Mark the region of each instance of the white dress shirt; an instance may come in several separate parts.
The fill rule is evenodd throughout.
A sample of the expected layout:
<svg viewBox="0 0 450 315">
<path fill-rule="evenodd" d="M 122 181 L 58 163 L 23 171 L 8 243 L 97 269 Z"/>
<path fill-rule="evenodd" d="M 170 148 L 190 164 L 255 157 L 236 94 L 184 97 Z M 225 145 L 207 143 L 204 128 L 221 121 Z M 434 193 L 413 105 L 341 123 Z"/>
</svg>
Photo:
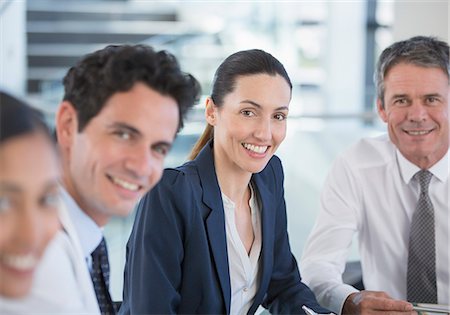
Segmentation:
<svg viewBox="0 0 450 315">
<path fill-rule="evenodd" d="M 309 285 L 316 295 L 319 303 L 335 312 L 340 313 L 347 296 L 357 290 L 343 283 L 341 278 L 354 234 L 357 233 L 365 290 L 384 291 L 394 298 L 406 300 L 406 281 L 410 225 L 420 191 L 419 183 L 412 177 L 420 169 L 402 156 L 386 135 L 380 137 L 363 139 L 339 156 L 329 174 L 321 196 L 321 209 L 316 223 L 306 245 L 301 262 L 303 280 Z M 429 186 L 429 194 L 435 210 L 436 254 L 438 302 L 442 304 L 450 304 L 449 276 L 450 272 L 449 245 L 450 237 L 450 215 L 448 199 L 449 191 L 448 181 L 449 169 L 448 152 L 446 156 L 428 170 L 434 175 Z"/>
<path fill-rule="evenodd" d="M 254 298 L 259 287 L 259 259 L 261 251 L 261 220 L 260 209 L 254 192 L 250 184 L 251 196 L 249 203 L 251 210 L 251 216 L 254 235 L 254 239 L 249 255 L 238 233 L 235 220 L 235 204 L 227 196 L 222 193 L 223 204 L 224 208 L 226 228 L 227 248 L 230 273 L 231 294 L 230 315 L 241 314 L 246 314 L 252 305 Z"/>
<path fill-rule="evenodd" d="M 55 237 L 50 243 L 45 252 L 37 269 L 30 293 L 26 297 L 19 299 L 9 299 L 0 297 L 0 314 L 92 314 L 96 315 L 100 313 L 94 289 L 77 234 L 67 210 L 71 205 L 67 198 L 72 199 L 63 191 L 62 196 L 63 204 L 60 209 L 60 218 L 63 230 L 59 231 Z"/>
<path fill-rule="evenodd" d="M 68 212 L 72 223 L 77 233 L 80 243 L 83 255 L 88 266 L 89 270 L 92 270 L 92 258 L 91 254 L 97 247 L 100 243 L 103 237 L 103 233 L 100 227 L 84 212 L 67 192 L 63 188 L 62 197 L 68 209 Z"/>
</svg>

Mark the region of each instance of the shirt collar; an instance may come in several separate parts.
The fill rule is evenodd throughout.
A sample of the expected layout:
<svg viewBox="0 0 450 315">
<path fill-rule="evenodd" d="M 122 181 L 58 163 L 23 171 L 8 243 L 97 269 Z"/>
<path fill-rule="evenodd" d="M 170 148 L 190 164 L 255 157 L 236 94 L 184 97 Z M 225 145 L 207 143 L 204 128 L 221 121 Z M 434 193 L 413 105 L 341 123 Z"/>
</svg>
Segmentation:
<svg viewBox="0 0 450 315">
<path fill-rule="evenodd" d="M 97 247 L 100 243 L 103 237 L 103 234 L 101 228 L 81 209 L 75 201 L 65 189 L 66 188 L 61 187 L 61 195 L 63 201 L 67 207 L 70 218 L 73 224 L 78 235 L 84 257 L 89 260 L 91 254 Z"/>
<path fill-rule="evenodd" d="M 233 209 L 233 211 L 235 207 L 235 203 L 226 195 L 222 192 L 221 191 L 222 198 L 224 205 L 227 209 Z M 253 209 L 254 207 L 256 200 L 255 201 L 254 190 L 252 185 L 250 182 L 249 186 L 250 190 L 250 198 L 249 200 L 250 208 Z M 253 213 L 253 211 L 252 209 L 252 213 Z"/>
<path fill-rule="evenodd" d="M 404 157 L 398 149 L 396 149 L 397 159 L 399 166 L 401 175 L 405 184 L 408 184 L 412 178 L 420 169 L 418 166 L 412 163 Z M 436 178 L 442 182 L 444 182 L 448 179 L 449 171 L 449 154 L 448 150 L 444 157 L 431 167 L 429 170 Z"/>
</svg>

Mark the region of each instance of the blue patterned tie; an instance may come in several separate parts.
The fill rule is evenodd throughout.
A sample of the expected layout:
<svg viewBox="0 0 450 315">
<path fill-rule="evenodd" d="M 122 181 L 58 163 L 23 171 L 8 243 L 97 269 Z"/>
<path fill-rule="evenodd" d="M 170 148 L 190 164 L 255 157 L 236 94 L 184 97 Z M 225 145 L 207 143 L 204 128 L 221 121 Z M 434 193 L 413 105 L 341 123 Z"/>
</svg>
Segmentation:
<svg viewBox="0 0 450 315">
<path fill-rule="evenodd" d="M 92 269 L 91 276 L 94 286 L 96 295 L 101 312 L 104 315 L 112 315 L 116 313 L 110 296 L 109 289 L 109 276 L 110 272 L 109 268 L 108 255 L 105 239 L 103 237 L 101 241 L 95 250 L 91 253 L 92 259 Z"/>
<path fill-rule="evenodd" d="M 412 219 L 410 231 L 409 248 L 407 279 L 407 299 L 410 302 L 423 303 L 437 303 L 436 269 L 435 246 L 435 233 L 434 210 L 428 193 L 428 189 L 432 176 L 430 172 L 426 170 L 420 170 L 415 176 L 420 185 L 420 196 L 414 213 Z"/>
</svg>

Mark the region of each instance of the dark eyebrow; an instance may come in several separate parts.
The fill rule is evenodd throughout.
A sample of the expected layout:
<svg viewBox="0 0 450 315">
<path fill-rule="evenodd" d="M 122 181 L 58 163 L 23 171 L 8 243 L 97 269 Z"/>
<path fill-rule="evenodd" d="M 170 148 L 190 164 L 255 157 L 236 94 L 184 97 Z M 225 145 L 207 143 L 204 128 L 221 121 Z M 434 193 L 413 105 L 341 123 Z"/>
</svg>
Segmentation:
<svg viewBox="0 0 450 315">
<path fill-rule="evenodd" d="M 425 93 L 424 98 L 435 97 L 442 98 L 442 95 L 439 93 L 429 93 L 431 94 L 426 94 Z"/>
<path fill-rule="evenodd" d="M 118 129 L 125 130 L 135 135 L 141 135 L 141 133 L 139 130 L 132 126 L 126 123 L 122 122 L 115 122 L 109 125 L 108 124 L 108 128 L 113 129 Z"/>
<path fill-rule="evenodd" d="M 239 103 L 241 104 L 246 103 L 254 106 L 258 108 L 259 109 L 263 108 L 261 107 L 263 106 L 251 100 L 244 100 Z M 276 110 L 288 110 L 288 107 L 286 106 L 282 106 L 275 109 Z"/>
<path fill-rule="evenodd" d="M 408 98 L 408 95 L 406 94 L 394 94 L 391 98 L 391 99 L 404 98 Z"/>
<path fill-rule="evenodd" d="M 43 191 L 47 191 L 55 189 L 58 189 L 58 181 L 56 180 L 49 180 L 43 187 Z"/>
<path fill-rule="evenodd" d="M 136 135 L 137 136 L 142 136 L 142 133 L 137 129 L 130 125 L 126 123 L 120 122 L 115 122 L 108 126 L 108 127 L 112 129 L 117 129 L 126 130 L 132 134 Z M 150 146 L 153 148 L 160 146 L 167 146 L 168 150 L 172 147 L 172 143 L 167 141 L 161 141 L 154 143 Z"/>
<path fill-rule="evenodd" d="M 20 186 L 13 183 L 5 182 L 1 183 L 0 184 L 0 191 L 12 193 L 16 193 L 17 194 L 22 192 L 23 190 Z M 47 191 L 51 190 L 59 188 L 58 187 L 58 181 L 56 180 L 48 180 L 42 187 L 42 191 Z"/>
<path fill-rule="evenodd" d="M 429 93 L 431 94 L 427 94 L 423 95 L 423 98 L 435 97 L 442 98 L 443 96 L 441 94 L 437 93 Z M 391 99 L 405 98 L 409 98 L 410 97 L 406 94 L 396 94 L 392 96 Z"/>
<path fill-rule="evenodd" d="M 22 189 L 17 185 L 9 183 L 0 183 L 0 191 L 7 192 L 15 193 L 19 193 L 22 192 Z"/>
</svg>

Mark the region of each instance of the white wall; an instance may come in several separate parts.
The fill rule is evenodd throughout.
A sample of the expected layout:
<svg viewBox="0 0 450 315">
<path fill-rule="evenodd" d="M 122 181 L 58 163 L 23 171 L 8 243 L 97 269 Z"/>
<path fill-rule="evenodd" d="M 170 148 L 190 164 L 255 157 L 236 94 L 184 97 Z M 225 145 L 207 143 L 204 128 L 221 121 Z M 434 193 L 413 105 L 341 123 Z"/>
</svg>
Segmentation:
<svg viewBox="0 0 450 315">
<path fill-rule="evenodd" d="M 364 99 L 365 79 L 364 74 L 365 61 L 366 19 L 366 1 L 329 1 L 328 29 L 327 66 L 327 88 L 326 93 L 327 113 L 357 113 L 361 111 L 363 107 Z"/>
<path fill-rule="evenodd" d="M 449 32 L 449 4 L 448 0 L 436 0 L 420 1 L 416 0 L 404 1 L 399 0 L 395 1 L 394 12 L 393 37 L 394 41 L 402 40 L 416 35 L 435 36 L 443 40 L 448 40 Z"/>
<path fill-rule="evenodd" d="M 26 87 L 26 4 L 26 0 L 8 0 L 4 1 L 0 1 L 0 8 L 1 12 L 0 19 L 0 87 L 9 91 L 17 95 L 24 95 Z"/>
</svg>

